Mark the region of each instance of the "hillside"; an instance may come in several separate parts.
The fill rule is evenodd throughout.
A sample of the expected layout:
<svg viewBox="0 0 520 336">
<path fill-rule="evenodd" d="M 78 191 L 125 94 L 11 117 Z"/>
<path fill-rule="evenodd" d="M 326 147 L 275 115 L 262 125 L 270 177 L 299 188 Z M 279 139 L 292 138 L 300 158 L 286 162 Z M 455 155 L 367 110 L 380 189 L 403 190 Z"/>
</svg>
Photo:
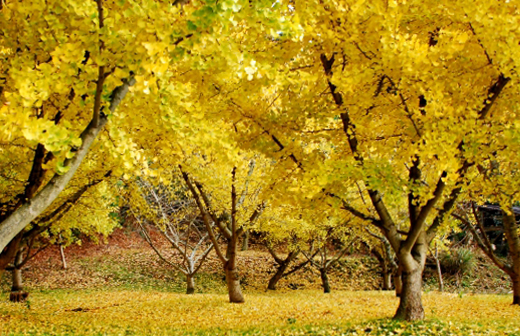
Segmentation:
<svg viewBox="0 0 520 336">
<path fill-rule="evenodd" d="M 43 291 L 51 289 L 100 289 L 104 288 L 131 289 L 149 289 L 181 293 L 186 291 L 183 276 L 160 260 L 137 232 L 127 229 L 119 229 L 104 242 L 85 241 L 80 245 L 68 246 L 65 251 L 69 269 L 63 270 L 58 247 L 52 246 L 43 251 L 27 264 L 24 270 L 24 281 L 27 291 Z M 375 258 L 362 255 L 355 255 L 344 258 L 330 273 L 330 282 L 333 290 L 378 290 L 381 285 L 379 266 Z M 445 290 L 456 293 L 507 293 L 511 290 L 508 278 L 482 256 L 477 254 L 474 271 L 470 274 L 445 277 Z M 252 245 L 249 251 L 241 252 L 239 256 L 239 266 L 242 277 L 241 282 L 246 292 L 264 291 L 270 277 L 275 269 L 275 264 L 270 255 L 262 245 Z M 219 262 L 213 253 L 202 268 L 196 279 L 196 291 L 204 293 L 226 293 L 223 273 Z M 308 267 L 280 281 L 278 288 L 283 291 L 305 289 L 322 289 L 319 274 L 315 269 Z M 427 268 L 424 275 L 425 291 L 437 290 L 437 280 L 433 268 Z M 10 288 L 10 274 L 6 271 L 0 283 L 4 297 Z M 167 252 L 167 244 L 161 247 Z"/>
</svg>

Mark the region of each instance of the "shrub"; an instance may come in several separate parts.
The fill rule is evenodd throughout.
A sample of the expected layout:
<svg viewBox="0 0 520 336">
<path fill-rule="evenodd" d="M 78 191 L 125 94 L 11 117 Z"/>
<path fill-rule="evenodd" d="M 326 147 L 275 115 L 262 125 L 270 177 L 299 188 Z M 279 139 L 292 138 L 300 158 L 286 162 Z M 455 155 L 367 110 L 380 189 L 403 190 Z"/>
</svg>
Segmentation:
<svg viewBox="0 0 520 336">
<path fill-rule="evenodd" d="M 471 274 L 474 269 L 476 264 L 476 259 L 475 254 L 472 249 L 466 248 L 460 248 L 452 250 L 448 253 L 440 260 L 442 269 L 444 273 L 451 275 L 467 275 Z"/>
</svg>

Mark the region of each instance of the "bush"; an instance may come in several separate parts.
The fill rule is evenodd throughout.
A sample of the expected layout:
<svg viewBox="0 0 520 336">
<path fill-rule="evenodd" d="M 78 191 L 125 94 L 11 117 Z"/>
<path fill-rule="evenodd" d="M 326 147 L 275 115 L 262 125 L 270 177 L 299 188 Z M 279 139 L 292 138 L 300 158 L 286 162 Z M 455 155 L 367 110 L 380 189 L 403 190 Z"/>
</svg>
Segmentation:
<svg viewBox="0 0 520 336">
<path fill-rule="evenodd" d="M 466 248 L 460 248 L 449 251 L 451 252 L 448 253 L 440 260 L 442 269 L 444 273 L 451 275 L 468 275 L 472 273 L 476 265 L 476 259 L 475 254 L 472 249 Z"/>
</svg>

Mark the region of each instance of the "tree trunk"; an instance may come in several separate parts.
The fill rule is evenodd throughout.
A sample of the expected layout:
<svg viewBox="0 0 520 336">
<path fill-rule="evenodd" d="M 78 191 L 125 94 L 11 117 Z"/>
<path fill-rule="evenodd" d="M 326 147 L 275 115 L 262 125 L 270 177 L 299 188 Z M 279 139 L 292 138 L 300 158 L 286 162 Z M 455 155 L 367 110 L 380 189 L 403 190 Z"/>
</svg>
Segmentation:
<svg viewBox="0 0 520 336">
<path fill-rule="evenodd" d="M 68 169 L 65 173 L 61 174 L 56 173 L 39 192 L 26 203 L 12 213 L 0 223 L 0 250 L 3 250 L 16 235 L 20 233 L 30 222 L 42 213 L 59 195 L 71 179 L 88 152 L 90 147 L 94 142 L 106 123 L 108 119 L 104 116 L 96 124 L 93 119 L 84 130 L 81 134 L 82 143 L 78 150 L 75 152 L 75 156 L 65 162 Z M 113 90 L 111 95 L 109 108 L 110 112 L 114 112 L 117 107 L 135 82 L 135 78 L 132 77 L 128 80 L 124 80 L 122 85 Z"/>
<path fill-rule="evenodd" d="M 381 271 L 383 279 L 382 289 L 385 290 L 390 290 L 392 289 L 392 285 L 391 276 L 392 276 L 391 271 L 388 266 L 385 256 L 376 249 L 372 249 L 372 254 L 375 256 L 379 263 L 381 268 Z"/>
<path fill-rule="evenodd" d="M 422 292 L 422 268 L 418 268 L 411 272 L 403 271 L 402 274 L 402 279 L 403 285 L 400 297 L 400 303 L 396 313 L 394 319 L 410 321 L 420 320 L 424 319 L 424 311 L 421 298 Z"/>
<path fill-rule="evenodd" d="M 23 236 L 23 232 L 21 232 L 12 240 L 9 243 L 1 252 L 0 250 L 0 268 L 2 271 L 15 259 L 17 251 L 19 250 L 20 243 L 22 240 Z"/>
<path fill-rule="evenodd" d="M 392 290 L 392 274 L 387 269 L 383 274 L 383 290 Z"/>
<path fill-rule="evenodd" d="M 435 257 L 434 257 L 436 264 L 437 273 L 439 284 L 439 291 L 442 292 L 443 292 L 444 288 L 443 279 L 440 262 L 437 256 Z"/>
<path fill-rule="evenodd" d="M 267 289 L 270 290 L 276 290 L 276 286 L 279 281 L 280 280 L 281 280 L 290 262 L 286 262 L 279 265 L 276 272 L 271 278 L 269 281 Z"/>
<path fill-rule="evenodd" d="M 60 249 L 60 253 L 62 261 L 62 267 L 63 269 L 67 269 L 67 264 L 65 255 L 63 245 L 60 245 L 59 247 Z"/>
<path fill-rule="evenodd" d="M 520 305 L 520 276 L 516 274 L 512 274 L 514 275 L 510 275 L 512 280 L 513 292 L 513 305 Z"/>
<path fill-rule="evenodd" d="M 518 232 L 518 226 L 516 221 L 516 217 L 511 208 L 510 209 L 510 214 L 503 210 L 502 215 L 504 230 L 506 237 L 509 249 L 509 255 L 511 259 L 512 264 L 508 273 L 511 277 L 513 288 L 513 304 L 520 305 L 520 238 Z"/>
<path fill-rule="evenodd" d="M 22 302 L 26 300 L 28 296 L 28 293 L 23 291 L 22 270 L 20 265 L 22 264 L 23 260 L 23 251 L 21 248 L 17 253 L 15 258 L 14 265 L 15 266 L 12 272 L 12 286 L 9 300 L 12 302 Z"/>
<path fill-rule="evenodd" d="M 329 281 L 327 274 L 327 270 L 325 268 L 321 268 L 323 269 L 320 269 L 320 274 L 322 282 L 323 290 L 324 288 L 324 293 L 330 293 L 331 291 Z"/>
<path fill-rule="evenodd" d="M 400 297 L 401 296 L 403 284 L 402 279 L 402 271 L 400 270 L 398 270 L 394 276 L 394 283 L 395 287 L 396 297 Z"/>
<path fill-rule="evenodd" d="M 242 303 L 245 301 L 240 286 L 240 282 L 238 272 L 236 269 L 231 269 L 226 265 L 225 271 L 226 273 L 226 280 L 228 289 L 229 299 L 231 303 Z"/>
<path fill-rule="evenodd" d="M 392 275 L 390 270 L 385 259 L 381 257 L 380 264 L 382 269 L 383 283 L 383 287 L 382 285 L 383 290 L 391 290 L 392 288 L 392 283 L 391 279 Z"/>
<path fill-rule="evenodd" d="M 186 294 L 194 294 L 195 292 L 194 274 L 188 274 L 187 276 L 186 274 L 187 289 Z"/>
<path fill-rule="evenodd" d="M 243 241 L 242 242 L 241 251 L 247 251 L 249 248 L 249 240 L 250 234 L 249 230 L 246 230 L 244 233 Z"/>
</svg>

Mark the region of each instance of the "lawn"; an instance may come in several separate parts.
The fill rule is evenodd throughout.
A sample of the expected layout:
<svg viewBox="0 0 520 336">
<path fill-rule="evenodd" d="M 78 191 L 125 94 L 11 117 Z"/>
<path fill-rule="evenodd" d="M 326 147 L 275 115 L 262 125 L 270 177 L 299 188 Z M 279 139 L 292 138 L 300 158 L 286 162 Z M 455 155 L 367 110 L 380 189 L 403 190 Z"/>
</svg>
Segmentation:
<svg viewBox="0 0 520 336">
<path fill-rule="evenodd" d="M 510 295 L 468 295 L 444 294 L 432 292 L 424 294 L 424 303 L 427 317 L 426 321 L 414 324 L 394 322 L 389 319 L 397 307 L 398 301 L 392 292 L 368 291 L 360 292 L 336 291 L 330 294 L 309 290 L 277 292 L 248 292 L 245 304 L 228 304 L 226 295 L 216 294 L 197 294 L 190 296 L 183 294 L 143 290 L 124 291 L 120 290 L 101 291 L 97 290 L 53 290 L 32 293 L 28 302 L 24 304 L 7 303 L 5 299 L 0 302 L 0 335 L 253 335 L 469 335 L 473 334 L 492 335 L 520 335 L 520 307 L 512 307 Z"/>
</svg>

